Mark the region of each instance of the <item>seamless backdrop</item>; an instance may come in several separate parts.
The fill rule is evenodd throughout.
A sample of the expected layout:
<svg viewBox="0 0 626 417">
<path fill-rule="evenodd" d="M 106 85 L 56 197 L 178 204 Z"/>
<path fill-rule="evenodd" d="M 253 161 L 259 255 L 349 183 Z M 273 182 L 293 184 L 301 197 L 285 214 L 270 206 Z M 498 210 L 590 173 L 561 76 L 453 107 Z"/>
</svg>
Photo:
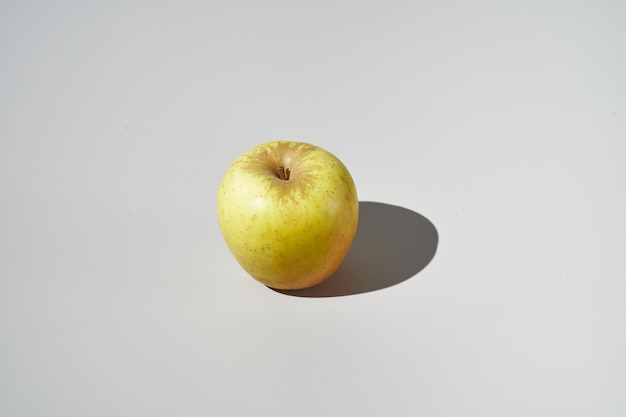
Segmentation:
<svg viewBox="0 0 626 417">
<path fill-rule="evenodd" d="M 0 3 L 0 416 L 416 416 L 622 416 L 626 414 L 625 258 L 626 238 L 626 143 L 626 5 L 621 1 L 227 1 L 25 1 Z M 362 216 L 357 238 L 346 261 L 324 286 L 299 293 L 274 292 L 248 277 L 228 252 L 216 224 L 215 195 L 223 173 L 241 152 L 272 138 L 308 141 L 334 152 L 350 170 L 358 188 Z"/>
</svg>

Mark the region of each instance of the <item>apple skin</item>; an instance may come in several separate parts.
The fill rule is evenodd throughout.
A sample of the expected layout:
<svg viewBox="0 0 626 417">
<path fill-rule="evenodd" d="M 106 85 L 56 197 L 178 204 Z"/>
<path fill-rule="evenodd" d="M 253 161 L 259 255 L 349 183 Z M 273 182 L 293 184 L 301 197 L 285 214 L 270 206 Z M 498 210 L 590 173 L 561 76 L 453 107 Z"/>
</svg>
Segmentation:
<svg viewBox="0 0 626 417">
<path fill-rule="evenodd" d="M 217 199 L 218 222 L 227 246 L 243 269 L 254 278 L 270 288 L 289 290 L 307 288 L 321 283 L 335 271 L 344 259 L 352 243 L 358 224 L 358 200 L 355 184 L 348 170 L 340 160 L 328 151 L 307 143 L 288 141 L 273 141 L 258 145 L 241 155 L 228 169 L 219 187 Z M 289 179 L 281 179 L 280 166 L 289 171 Z"/>
</svg>

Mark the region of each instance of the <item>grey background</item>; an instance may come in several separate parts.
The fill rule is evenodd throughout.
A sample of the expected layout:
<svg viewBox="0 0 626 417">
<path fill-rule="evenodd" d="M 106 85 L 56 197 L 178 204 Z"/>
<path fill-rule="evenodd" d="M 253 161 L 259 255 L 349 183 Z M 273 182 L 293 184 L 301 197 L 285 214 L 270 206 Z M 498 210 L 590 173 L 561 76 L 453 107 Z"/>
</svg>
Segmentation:
<svg viewBox="0 0 626 417">
<path fill-rule="evenodd" d="M 0 3 L 0 416 L 327 416 L 331 415 L 456 416 L 626 416 L 625 258 L 626 238 L 626 144 L 626 4 L 622 1 L 315 1 L 109 1 L 26 1 Z M 334 153 L 348 166 L 357 184 L 363 217 L 354 246 L 337 274 L 318 288 L 296 294 L 271 291 L 246 275 L 228 252 L 216 224 L 215 195 L 220 179 L 231 162 L 248 148 L 272 138 L 312 142 Z"/>
</svg>

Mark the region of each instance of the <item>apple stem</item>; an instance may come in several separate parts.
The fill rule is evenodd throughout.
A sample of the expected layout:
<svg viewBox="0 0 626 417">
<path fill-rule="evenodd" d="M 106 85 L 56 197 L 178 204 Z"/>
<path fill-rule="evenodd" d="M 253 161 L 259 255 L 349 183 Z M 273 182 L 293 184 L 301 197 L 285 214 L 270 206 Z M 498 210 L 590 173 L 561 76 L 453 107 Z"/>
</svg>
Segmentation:
<svg viewBox="0 0 626 417">
<path fill-rule="evenodd" d="M 278 170 L 279 178 L 282 180 L 289 180 L 290 174 L 290 170 L 282 165 L 278 168 Z"/>
</svg>

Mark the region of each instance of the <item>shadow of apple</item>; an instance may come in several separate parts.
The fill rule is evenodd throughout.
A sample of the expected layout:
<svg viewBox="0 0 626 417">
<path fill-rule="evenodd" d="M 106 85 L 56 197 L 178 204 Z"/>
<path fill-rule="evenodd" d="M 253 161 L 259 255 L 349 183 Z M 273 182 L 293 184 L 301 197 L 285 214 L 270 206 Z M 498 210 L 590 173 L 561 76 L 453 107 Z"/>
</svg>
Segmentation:
<svg viewBox="0 0 626 417">
<path fill-rule="evenodd" d="M 412 277 L 427 266 L 434 257 L 438 246 L 438 234 L 434 225 L 425 217 L 411 210 L 397 206 L 376 202 L 359 202 L 359 225 L 351 247 L 344 261 L 333 275 L 319 285 L 304 290 L 279 290 L 284 294 L 303 297 L 329 297 L 351 295 L 379 290 L 395 285 Z"/>
</svg>

